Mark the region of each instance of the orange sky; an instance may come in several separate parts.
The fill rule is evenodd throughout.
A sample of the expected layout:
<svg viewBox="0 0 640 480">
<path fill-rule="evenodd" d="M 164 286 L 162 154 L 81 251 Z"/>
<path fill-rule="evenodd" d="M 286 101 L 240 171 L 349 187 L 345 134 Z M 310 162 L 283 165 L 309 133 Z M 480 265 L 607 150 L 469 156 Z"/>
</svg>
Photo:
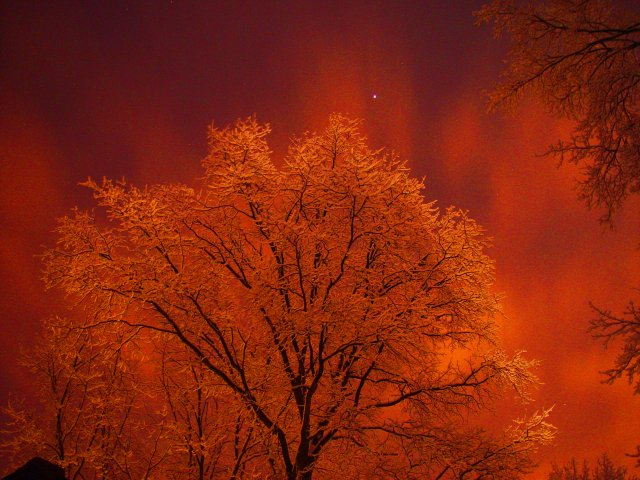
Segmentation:
<svg viewBox="0 0 640 480">
<path fill-rule="evenodd" d="M 556 404 L 552 421 L 560 430 L 555 446 L 544 450 L 539 457 L 542 467 L 531 478 L 544 478 L 550 461 L 564 462 L 572 456 L 591 459 L 606 449 L 617 462 L 631 464 L 624 456 L 640 439 L 639 401 L 626 384 L 602 385 L 598 371 L 607 368 L 615 351 L 606 351 L 586 333 L 590 313 L 587 301 L 619 309 L 632 297 L 640 275 L 638 201 L 631 202 L 617 219 L 615 231 L 605 230 L 574 196 L 574 168 L 555 169 L 555 160 L 536 157 L 549 143 L 566 134 L 568 126 L 547 117 L 534 98 L 527 101 L 513 119 L 485 113 L 483 92 L 498 79 L 505 46 L 493 40 L 488 29 L 474 27 L 471 13 L 483 2 L 406 2 L 369 2 L 312 4 L 280 3 L 273 7 L 244 2 L 226 6 L 169 0 L 161 2 L 107 2 L 102 6 L 79 2 L 35 6 L 28 2 L 0 3 L 0 238 L 0 303 L 4 333 L 0 338 L 0 402 L 5 403 L 10 391 L 28 394 L 28 378 L 17 366 L 18 344 L 28 345 L 41 317 L 55 313 L 62 303 L 55 294 L 42 292 L 37 255 L 52 239 L 53 220 L 75 205 L 90 206 L 88 193 L 75 185 L 89 176 L 125 177 L 136 184 L 192 180 L 200 175 L 199 161 L 206 153 L 206 126 L 214 120 L 217 126 L 253 113 L 273 125 L 272 145 L 281 154 L 290 135 L 321 127 L 334 110 L 363 118 L 373 144 L 393 149 L 408 159 L 415 176 L 426 176 L 427 198 L 468 209 L 495 240 L 491 253 L 497 263 L 497 289 L 505 294 L 503 328 L 506 348 L 512 351 L 524 349 L 542 362 L 538 374 L 544 383 L 531 410 Z"/>
</svg>

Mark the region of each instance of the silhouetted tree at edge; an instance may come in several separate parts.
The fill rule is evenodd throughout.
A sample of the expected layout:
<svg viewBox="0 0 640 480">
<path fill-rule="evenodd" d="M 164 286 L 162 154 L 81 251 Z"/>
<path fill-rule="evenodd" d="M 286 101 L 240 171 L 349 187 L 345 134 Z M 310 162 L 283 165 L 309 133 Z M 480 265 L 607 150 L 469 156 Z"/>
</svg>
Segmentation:
<svg viewBox="0 0 640 480">
<path fill-rule="evenodd" d="M 579 185 L 580 196 L 591 207 L 605 207 L 602 221 L 610 222 L 627 197 L 640 191 L 640 13 L 624 11 L 608 0 L 555 0 L 520 4 L 512 0 L 494 0 L 476 13 L 479 23 L 493 22 L 496 36 L 507 35 L 511 43 L 502 82 L 490 94 L 490 108 L 514 108 L 525 92 L 532 91 L 540 94 L 548 110 L 557 116 L 575 121 L 572 135 L 550 147 L 548 153 L 581 166 L 585 177 Z"/>
<path fill-rule="evenodd" d="M 592 469 L 585 460 L 580 467 L 575 459 L 562 466 L 554 464 L 551 471 L 548 475 L 548 480 L 639 480 L 637 476 L 628 474 L 626 468 L 622 466 L 616 466 L 611 460 L 605 452 L 597 460 L 595 465 Z"/>
<path fill-rule="evenodd" d="M 476 13 L 479 23 L 493 22 L 496 36 L 507 35 L 511 43 L 502 83 L 490 94 L 490 107 L 514 108 L 524 93 L 530 91 L 538 93 L 551 113 L 574 122 L 572 136 L 550 147 L 547 153 L 558 156 L 561 161 L 570 161 L 582 167 L 583 179 L 579 184 L 579 196 L 591 207 L 604 207 L 602 221 L 611 225 L 615 214 L 629 196 L 640 193 L 640 12 L 626 11 L 610 0 L 552 0 L 545 2 L 517 2 L 510 0 L 494 0 Z M 634 393 L 640 393 L 640 311 L 632 300 L 621 315 L 613 314 L 610 310 L 590 305 L 596 316 L 591 322 L 590 332 L 606 344 L 616 340 L 622 341 L 623 345 L 613 367 L 605 372 L 609 383 L 624 376 L 635 385 Z M 636 455 L 640 463 L 640 446 Z"/>
</svg>

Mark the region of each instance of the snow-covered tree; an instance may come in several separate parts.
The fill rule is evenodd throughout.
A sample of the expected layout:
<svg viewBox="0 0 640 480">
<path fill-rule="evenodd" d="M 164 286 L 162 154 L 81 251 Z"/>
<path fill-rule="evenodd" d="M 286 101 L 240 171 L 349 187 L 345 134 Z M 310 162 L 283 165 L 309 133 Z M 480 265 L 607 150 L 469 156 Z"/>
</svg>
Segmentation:
<svg viewBox="0 0 640 480">
<path fill-rule="evenodd" d="M 160 371 L 158 377 L 161 388 L 161 404 L 164 411 L 164 437 L 167 453 L 162 465 L 163 477 L 170 479 L 188 479 L 207 480 L 253 478 L 256 469 L 252 467 L 255 463 L 266 462 L 262 440 L 254 431 L 252 417 L 234 402 L 230 401 L 223 387 L 201 362 L 196 361 L 181 348 L 172 348 L 171 342 L 165 342 L 157 348 L 160 353 Z"/>
<path fill-rule="evenodd" d="M 56 318 L 45 321 L 41 337 L 25 357 L 24 364 L 33 373 L 34 383 L 38 394 L 37 403 L 12 402 L 2 411 L 9 419 L 2 429 L 3 441 L 1 448 L 13 456 L 11 464 L 15 467 L 34 456 L 40 456 L 64 467 L 66 479 L 142 478 L 151 473 L 159 462 L 157 430 L 150 428 L 150 422 L 144 422 L 141 382 L 138 371 L 139 351 L 132 345 L 130 333 L 114 323 L 105 329 L 88 329 L 76 328 L 67 320 Z"/>
<path fill-rule="evenodd" d="M 604 207 L 603 220 L 609 222 L 628 196 L 640 192 L 640 11 L 627 11 L 611 0 L 558 0 L 523 2 L 512 0 L 493 0 L 476 14 L 480 22 L 493 22 L 497 36 L 506 35 L 511 43 L 502 83 L 490 94 L 490 106 L 513 107 L 527 90 L 539 93 L 552 114 L 574 121 L 573 135 L 552 146 L 548 152 L 581 166 L 584 176 L 579 186 L 580 197 L 591 207 Z"/>
<path fill-rule="evenodd" d="M 464 212 L 451 208 L 442 211 L 422 197 L 423 184 L 410 176 L 405 164 L 389 154 L 369 148 L 355 121 L 333 115 L 325 132 L 296 138 L 282 164 L 276 167 L 265 139 L 270 129 L 250 118 L 225 129 L 211 128 L 201 190 L 181 185 L 159 185 L 140 189 L 117 181 L 87 182 L 106 220 L 78 210 L 60 221 L 58 244 L 44 255 L 47 285 L 64 290 L 85 313 L 84 330 L 112 324 L 129 328 L 133 335 L 151 334 L 181 346 L 180 359 L 189 356 L 183 376 L 192 374 L 211 400 L 222 398 L 231 418 L 239 418 L 239 445 L 250 442 L 251 456 L 243 462 L 244 471 L 277 479 L 346 478 L 515 478 L 533 466 L 530 454 L 553 437 L 553 428 L 545 420 L 546 412 L 516 421 L 499 435 L 487 433 L 468 418 L 511 390 L 525 400 L 536 379 L 530 370 L 534 363 L 521 355 L 509 356 L 500 349 L 494 319 L 500 308 L 492 287 L 495 269 L 485 252 L 488 242 L 479 226 Z M 180 384 L 172 373 L 164 381 L 177 418 Z M 230 439 L 208 438 L 200 440 L 206 449 Z"/>
</svg>

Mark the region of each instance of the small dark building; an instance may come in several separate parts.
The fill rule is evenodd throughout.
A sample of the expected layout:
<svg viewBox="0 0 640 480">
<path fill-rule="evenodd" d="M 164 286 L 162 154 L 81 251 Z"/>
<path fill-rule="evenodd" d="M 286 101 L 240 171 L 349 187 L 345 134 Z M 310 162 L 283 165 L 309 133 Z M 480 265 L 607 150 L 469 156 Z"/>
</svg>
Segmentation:
<svg viewBox="0 0 640 480">
<path fill-rule="evenodd" d="M 1 480 L 65 480 L 64 470 L 59 466 L 39 457 L 34 457 L 13 473 L 5 477 Z"/>
</svg>

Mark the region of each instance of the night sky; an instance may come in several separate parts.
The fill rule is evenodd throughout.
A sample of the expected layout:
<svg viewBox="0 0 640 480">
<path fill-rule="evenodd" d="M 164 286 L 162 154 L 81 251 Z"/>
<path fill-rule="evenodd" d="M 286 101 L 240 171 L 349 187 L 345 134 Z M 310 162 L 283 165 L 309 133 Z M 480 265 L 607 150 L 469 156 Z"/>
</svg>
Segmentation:
<svg viewBox="0 0 640 480">
<path fill-rule="evenodd" d="M 633 200 L 617 217 L 613 231 L 596 221 L 602 212 L 590 211 L 575 198 L 574 179 L 579 172 L 571 165 L 556 169 L 556 160 L 539 156 L 546 146 L 569 132 L 569 125 L 547 116 L 535 97 L 528 98 L 514 116 L 485 113 L 486 92 L 498 80 L 507 45 L 492 38 L 489 26 L 475 27 L 473 13 L 483 1 L 347 2 L 194 2 L 161 0 L 150 2 L 62 2 L 0 1 L 0 323 L 0 403 L 6 404 L 10 392 L 29 396 L 29 375 L 18 367 L 19 346 L 29 347 L 41 318 L 65 311 L 59 292 L 43 292 L 38 255 L 54 241 L 55 220 L 74 206 L 92 207 L 90 193 L 76 184 L 90 177 L 125 178 L 132 183 L 195 182 L 202 174 L 199 161 L 206 155 L 207 125 L 221 126 L 251 114 L 272 125 L 271 145 L 277 155 L 284 154 L 290 136 L 323 128 L 332 111 L 362 118 L 372 145 L 390 148 L 408 161 L 414 175 L 426 178 L 426 198 L 467 209 L 495 241 L 489 253 L 497 261 L 497 291 L 504 293 L 503 339 L 508 352 L 522 350 L 542 362 L 537 372 L 543 383 L 527 412 L 555 405 L 551 421 L 560 429 L 555 446 L 540 451 L 541 468 L 530 478 L 545 478 L 551 461 L 591 458 L 606 450 L 616 462 L 633 465 L 624 455 L 640 442 L 640 403 L 624 380 L 610 387 L 598 372 L 609 367 L 617 349 L 606 350 L 588 335 L 589 301 L 620 311 L 640 286 L 639 201 Z"/>
</svg>

